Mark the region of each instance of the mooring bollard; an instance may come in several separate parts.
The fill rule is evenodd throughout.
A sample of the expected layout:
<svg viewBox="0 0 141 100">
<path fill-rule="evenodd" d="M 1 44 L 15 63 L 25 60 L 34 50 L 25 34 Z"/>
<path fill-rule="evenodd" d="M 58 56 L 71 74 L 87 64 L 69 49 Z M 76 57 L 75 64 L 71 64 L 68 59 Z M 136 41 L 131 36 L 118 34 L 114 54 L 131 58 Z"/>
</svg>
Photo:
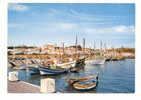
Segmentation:
<svg viewBox="0 0 141 100">
<path fill-rule="evenodd" d="M 9 76 L 8 77 L 9 81 L 18 81 L 18 72 L 16 71 L 12 71 L 14 72 L 9 72 Z"/>
<path fill-rule="evenodd" d="M 54 93 L 55 91 L 55 79 L 49 78 L 45 78 L 47 79 L 41 79 L 40 82 L 40 92 L 45 93 Z"/>
</svg>

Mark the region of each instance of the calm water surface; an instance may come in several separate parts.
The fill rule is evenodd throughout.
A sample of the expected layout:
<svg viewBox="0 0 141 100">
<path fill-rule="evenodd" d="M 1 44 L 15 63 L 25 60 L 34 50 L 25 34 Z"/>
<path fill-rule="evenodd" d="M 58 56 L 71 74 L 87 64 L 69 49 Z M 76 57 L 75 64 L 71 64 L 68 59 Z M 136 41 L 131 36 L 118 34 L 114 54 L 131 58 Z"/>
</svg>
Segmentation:
<svg viewBox="0 0 141 100">
<path fill-rule="evenodd" d="M 56 76 L 51 76 L 50 77 L 55 79 L 56 83 L 56 89 L 57 91 L 61 91 L 67 93 L 78 93 L 82 91 L 78 91 L 74 89 L 72 88 L 74 87 L 69 86 L 65 80 L 63 79 L 67 78 L 71 78 L 87 76 L 96 74 L 96 72 L 99 72 L 99 80 L 97 88 L 90 91 L 86 91 L 84 92 L 95 93 L 134 93 L 135 89 L 135 60 L 133 59 L 125 59 L 127 60 L 119 61 L 113 61 L 107 62 L 103 65 L 86 65 L 84 70 L 82 70 L 78 73 L 72 73 L 64 74 Z M 50 76 L 48 76 L 32 75 L 32 76 L 26 71 L 19 71 L 19 78 L 20 80 L 28 82 L 33 84 L 41 86 L 40 85 L 40 79 L 42 78 L 46 78 Z M 11 71 L 11 69 L 8 70 Z"/>
</svg>

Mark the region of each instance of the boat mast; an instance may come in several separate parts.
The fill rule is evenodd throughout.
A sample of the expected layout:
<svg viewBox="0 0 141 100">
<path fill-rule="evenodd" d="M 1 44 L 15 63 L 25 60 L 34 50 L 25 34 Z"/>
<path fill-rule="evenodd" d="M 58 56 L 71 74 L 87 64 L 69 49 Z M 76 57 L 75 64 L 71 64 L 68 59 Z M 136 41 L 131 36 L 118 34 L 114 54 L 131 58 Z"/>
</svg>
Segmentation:
<svg viewBox="0 0 141 100">
<path fill-rule="evenodd" d="M 102 45 L 103 45 L 101 40 L 100 43 L 100 48 L 102 51 Z"/>
<path fill-rule="evenodd" d="M 15 47 L 17 46 L 14 46 L 14 39 L 13 41 L 13 47 L 14 51 L 13 49 L 14 53 L 14 57 L 13 57 L 15 60 Z"/>
<path fill-rule="evenodd" d="M 62 47 L 63 49 L 62 60 L 64 60 L 64 41 L 62 41 Z"/>
<path fill-rule="evenodd" d="M 107 55 L 107 46 L 105 42 L 104 45 L 104 55 Z"/>
<path fill-rule="evenodd" d="M 103 52 L 102 51 L 102 47 L 103 45 L 101 40 L 100 42 L 100 56 L 102 56 Z"/>
<path fill-rule="evenodd" d="M 85 38 L 83 38 L 83 54 L 85 54 Z"/>
<path fill-rule="evenodd" d="M 76 34 L 76 38 L 75 47 L 75 57 L 77 60 L 77 50 L 78 45 L 77 41 L 78 43 L 77 36 Z"/>
<path fill-rule="evenodd" d="M 94 49 L 93 47 L 94 51 L 96 49 L 95 42 L 94 40 Z"/>
</svg>

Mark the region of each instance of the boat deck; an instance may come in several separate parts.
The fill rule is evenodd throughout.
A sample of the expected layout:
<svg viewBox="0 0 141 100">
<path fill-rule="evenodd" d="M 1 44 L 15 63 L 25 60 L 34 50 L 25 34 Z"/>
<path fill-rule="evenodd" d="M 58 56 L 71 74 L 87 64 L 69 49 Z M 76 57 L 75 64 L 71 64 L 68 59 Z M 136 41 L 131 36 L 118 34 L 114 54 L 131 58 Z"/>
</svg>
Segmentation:
<svg viewBox="0 0 141 100">
<path fill-rule="evenodd" d="M 14 82 L 8 81 L 8 93 L 40 93 L 40 87 L 35 85 L 32 85 L 32 84 L 21 81 Z"/>
</svg>

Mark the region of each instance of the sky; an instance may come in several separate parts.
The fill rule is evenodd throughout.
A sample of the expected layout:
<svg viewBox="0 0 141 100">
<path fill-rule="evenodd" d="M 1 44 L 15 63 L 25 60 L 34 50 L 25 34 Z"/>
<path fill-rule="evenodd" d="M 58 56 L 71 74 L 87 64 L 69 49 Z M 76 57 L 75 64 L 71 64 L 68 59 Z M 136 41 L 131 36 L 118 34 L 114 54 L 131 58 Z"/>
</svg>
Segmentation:
<svg viewBox="0 0 141 100">
<path fill-rule="evenodd" d="M 14 45 L 14 46 L 19 45 L 28 45 L 41 46 L 45 44 L 55 44 L 59 46 L 61 46 L 63 41 L 64 42 L 66 46 L 75 45 L 76 35 L 78 39 L 78 44 L 82 45 L 83 41 L 83 38 L 85 38 L 87 47 L 93 48 L 95 43 L 96 48 L 100 47 L 101 40 L 104 45 L 105 43 L 107 48 L 113 47 L 115 48 L 123 46 L 126 47 L 135 47 L 135 5 L 133 4 L 111 4 L 105 3 L 101 4 L 97 3 L 10 3 L 8 6 L 8 44 L 9 46 Z"/>
</svg>

